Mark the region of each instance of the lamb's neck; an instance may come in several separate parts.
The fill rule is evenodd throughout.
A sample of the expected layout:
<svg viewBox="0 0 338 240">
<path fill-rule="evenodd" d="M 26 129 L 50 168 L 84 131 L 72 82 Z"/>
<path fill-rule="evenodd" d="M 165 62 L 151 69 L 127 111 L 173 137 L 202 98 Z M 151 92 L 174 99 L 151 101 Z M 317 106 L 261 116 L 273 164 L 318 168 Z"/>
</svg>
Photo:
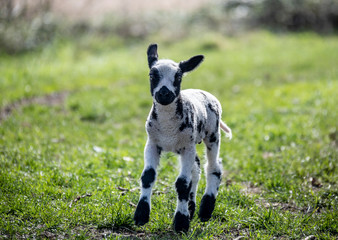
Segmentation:
<svg viewBox="0 0 338 240">
<path fill-rule="evenodd" d="M 154 102 L 154 107 L 155 105 L 156 111 L 157 113 L 160 118 L 170 119 L 177 116 L 177 108 L 178 104 L 177 102 L 182 100 L 179 98 L 176 99 L 171 103 L 167 105 L 162 105 L 158 103 Z"/>
</svg>

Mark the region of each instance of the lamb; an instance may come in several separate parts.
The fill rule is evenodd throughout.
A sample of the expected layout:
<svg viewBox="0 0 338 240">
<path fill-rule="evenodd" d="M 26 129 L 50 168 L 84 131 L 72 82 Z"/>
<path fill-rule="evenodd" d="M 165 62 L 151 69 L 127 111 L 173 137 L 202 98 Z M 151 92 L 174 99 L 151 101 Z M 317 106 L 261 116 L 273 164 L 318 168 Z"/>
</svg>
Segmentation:
<svg viewBox="0 0 338 240">
<path fill-rule="evenodd" d="M 175 184 L 176 190 L 178 195 L 177 206 L 174 217 L 173 225 L 176 232 L 187 232 L 195 211 L 197 186 L 200 176 L 200 160 L 196 152 L 196 145 L 203 141 L 206 146 L 206 154 L 208 161 L 206 168 L 207 185 L 200 204 L 199 217 L 202 222 L 207 221 L 211 218 L 213 212 L 222 174 L 221 164 L 218 159 L 220 144 L 220 127 L 231 140 L 232 134 L 231 130 L 221 119 L 222 108 L 218 100 L 208 92 L 194 89 L 180 90 L 182 75 L 195 69 L 204 59 L 204 55 L 198 55 L 179 63 L 165 59 L 158 60 L 157 44 L 151 44 L 147 51 L 150 81 L 150 91 L 153 98 L 153 104 L 146 122 L 146 129 L 148 136 L 144 151 L 144 168 L 141 178 L 141 195 L 134 216 L 135 225 L 145 225 L 149 220 L 152 188 L 156 177 L 156 171 L 162 151 L 168 151 L 176 153 L 180 156 L 181 170 Z"/>
</svg>

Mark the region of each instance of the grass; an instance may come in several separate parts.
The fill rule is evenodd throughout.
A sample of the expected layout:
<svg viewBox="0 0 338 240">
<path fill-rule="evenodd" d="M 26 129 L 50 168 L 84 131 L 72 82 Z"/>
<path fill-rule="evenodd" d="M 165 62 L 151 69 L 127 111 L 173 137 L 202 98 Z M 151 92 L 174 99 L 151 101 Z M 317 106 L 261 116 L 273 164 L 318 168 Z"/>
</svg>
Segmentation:
<svg viewBox="0 0 338 240">
<path fill-rule="evenodd" d="M 167 239 L 226 239 L 243 236 L 249 239 L 299 239 L 311 236 L 321 239 L 336 239 L 338 235 L 338 163 L 337 159 L 338 43 L 336 35 L 324 37 L 313 34 L 276 35 L 265 32 L 257 32 L 231 38 L 212 33 L 171 43 L 156 36 L 149 41 L 122 43 L 116 38 L 101 39 L 93 37 L 76 41 L 60 40 L 38 51 L 14 56 L 0 55 L 0 105 L 3 110 L 8 104 L 18 103 L 10 114 L 0 122 L 0 238 L 69 238 L 74 239 L 97 238 L 122 239 L 126 238 Z M 154 190 L 150 223 L 142 227 L 134 226 L 132 218 L 139 195 L 139 180 L 143 166 L 143 149 L 146 137 L 144 123 L 152 103 L 147 76 L 148 72 L 145 53 L 148 42 L 159 42 L 159 56 L 179 61 L 197 54 L 204 54 L 206 59 L 199 69 L 185 77 L 182 88 L 201 88 L 216 95 L 223 105 L 223 118 L 233 131 L 233 141 L 222 140 L 220 156 L 223 160 L 224 176 L 213 217 L 208 223 L 201 223 L 195 215 L 188 234 L 181 235 L 174 233 L 171 225 L 176 202 L 176 195 L 173 185 L 179 169 L 175 154 L 167 153 L 162 157 L 157 181 Z M 21 100 L 45 96 L 54 92 L 65 92 L 65 99 L 56 103 Z M 203 170 L 197 197 L 199 205 L 205 185 Z M 197 150 L 203 156 L 203 146 L 198 145 Z"/>
</svg>

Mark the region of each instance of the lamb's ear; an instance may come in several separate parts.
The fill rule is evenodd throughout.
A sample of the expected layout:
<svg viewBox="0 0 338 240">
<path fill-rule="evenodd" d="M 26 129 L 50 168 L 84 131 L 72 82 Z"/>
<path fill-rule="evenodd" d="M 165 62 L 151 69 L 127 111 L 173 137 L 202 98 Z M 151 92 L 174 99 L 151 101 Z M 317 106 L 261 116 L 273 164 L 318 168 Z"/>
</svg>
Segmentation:
<svg viewBox="0 0 338 240">
<path fill-rule="evenodd" d="M 179 64 L 179 66 L 183 73 L 192 71 L 193 70 L 203 61 L 204 57 L 203 55 L 198 55 L 193 57 L 188 60 L 184 61 L 181 61 Z"/>
<path fill-rule="evenodd" d="M 157 44 L 150 44 L 147 51 L 148 61 L 148 65 L 150 69 L 157 61 L 158 59 L 157 47 Z"/>
</svg>

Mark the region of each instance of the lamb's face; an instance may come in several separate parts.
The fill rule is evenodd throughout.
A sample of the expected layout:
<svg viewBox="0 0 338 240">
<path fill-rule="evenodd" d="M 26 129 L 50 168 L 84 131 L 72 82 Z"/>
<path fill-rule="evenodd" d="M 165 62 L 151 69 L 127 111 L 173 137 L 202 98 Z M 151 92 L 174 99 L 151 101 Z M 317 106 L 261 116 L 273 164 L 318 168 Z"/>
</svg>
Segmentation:
<svg viewBox="0 0 338 240">
<path fill-rule="evenodd" d="M 173 102 L 178 95 L 179 97 L 182 76 L 182 72 L 178 64 L 170 60 L 159 60 L 151 67 L 149 75 L 150 77 L 150 85 L 151 93 L 155 101 L 163 105 L 167 105 Z"/>
<path fill-rule="evenodd" d="M 182 77 L 184 73 L 192 71 L 194 69 L 203 61 L 204 57 L 203 55 L 198 55 L 193 57 L 188 60 L 177 63 L 171 60 L 158 60 L 157 44 L 151 44 L 148 48 L 147 52 L 148 60 L 148 65 L 150 69 L 149 77 L 150 76 L 151 93 L 155 101 L 162 105 L 167 105 L 171 103 L 179 96 Z"/>
</svg>

